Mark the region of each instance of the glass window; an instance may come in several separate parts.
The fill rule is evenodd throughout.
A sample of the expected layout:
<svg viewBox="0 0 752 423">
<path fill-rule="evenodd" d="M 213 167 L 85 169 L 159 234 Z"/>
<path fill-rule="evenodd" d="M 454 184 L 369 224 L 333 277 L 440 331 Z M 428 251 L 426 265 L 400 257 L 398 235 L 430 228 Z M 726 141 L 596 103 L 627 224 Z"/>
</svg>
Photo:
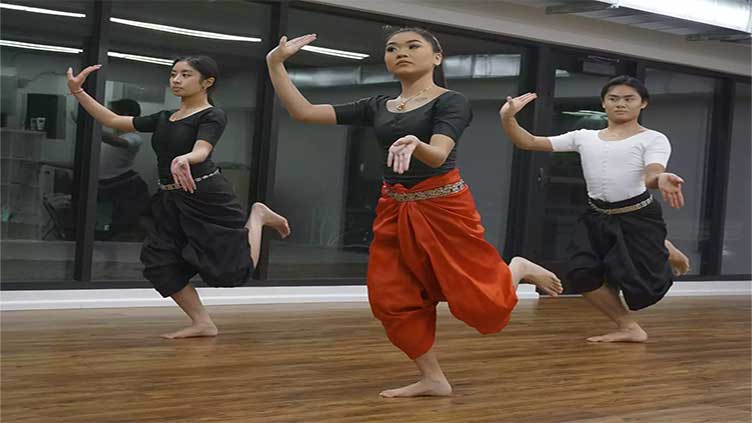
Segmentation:
<svg viewBox="0 0 752 423">
<path fill-rule="evenodd" d="M 457 164 L 472 192 L 486 232 L 484 237 L 502 253 L 505 240 L 512 164 L 513 146 L 506 134 L 500 127 L 499 110 L 507 95 L 517 95 L 522 54 L 519 49 L 499 43 L 459 36 L 436 33 L 446 53 L 445 66 L 448 88 L 463 93 L 471 102 L 474 119 L 461 138 Z"/>
<path fill-rule="evenodd" d="M 686 205 L 681 209 L 671 209 L 667 204 L 663 205 L 664 217 L 668 227 L 668 238 L 691 259 L 692 267 L 690 274 L 699 274 L 701 259 L 702 247 L 709 238 L 709 222 L 705 222 L 703 216 L 703 207 L 707 170 L 707 155 L 710 133 L 710 119 L 713 109 L 715 79 L 695 75 L 649 68 L 646 72 L 646 84 L 651 96 L 649 105 L 643 113 L 642 125 L 664 133 L 672 144 L 672 153 L 668 166 L 668 171 L 679 174 L 685 181 L 683 189 Z"/>
<path fill-rule="evenodd" d="M 77 131 L 77 102 L 68 93 L 65 71 L 70 67 L 81 69 L 85 37 L 90 36 L 92 16 L 90 1 L 18 1 L 0 9 L 2 24 L 0 31 L 1 81 L 0 129 L 1 163 L 0 191 L 2 195 L 1 205 L 2 271 L 0 278 L 3 282 L 30 280 L 38 281 L 71 279 L 73 272 L 75 246 L 74 237 L 73 190 L 74 156 Z M 52 9 L 55 14 L 31 12 L 28 7 Z"/>
<path fill-rule="evenodd" d="M 545 182 L 543 186 L 545 197 L 543 213 L 543 241 L 541 246 L 542 260 L 557 262 L 554 268 L 569 258 L 575 225 L 587 204 L 587 190 L 582 171 L 580 154 L 576 152 L 558 152 L 549 155 L 548 167 L 541 172 L 541 177 Z M 601 103 L 600 90 L 613 75 L 593 75 L 585 73 L 569 63 L 571 60 L 558 59 L 555 78 L 551 135 L 557 135 L 580 129 L 603 129 L 609 125 Z"/>
<path fill-rule="evenodd" d="M 135 108 L 142 115 L 179 108 L 180 100 L 169 91 L 168 80 L 172 60 L 178 56 L 203 54 L 215 58 L 220 68 L 220 74 L 213 97 L 214 103 L 228 114 L 227 126 L 212 156 L 232 184 L 242 206 L 248 211 L 251 155 L 255 121 L 257 77 L 270 43 L 267 36 L 270 18 L 270 6 L 250 2 L 201 0 L 180 2 L 144 1 L 113 2 L 111 36 L 106 87 L 106 102 L 121 113 Z M 151 133 L 137 134 L 110 134 L 128 139 L 127 145 L 114 143 L 105 135 L 101 148 L 97 211 L 94 253 L 93 280 L 141 280 L 140 248 L 144 234 L 139 222 L 139 215 L 148 204 L 149 196 L 155 192 L 157 179 L 156 157 L 150 144 Z M 145 27 L 160 24 L 159 30 Z"/>
<path fill-rule="evenodd" d="M 750 164 L 752 136 L 750 129 L 750 116 L 752 112 L 750 108 L 750 84 L 737 83 L 735 90 L 729 171 L 726 211 L 722 269 L 722 274 L 752 274 L 752 250 L 750 246 L 750 235 L 752 228 L 750 221 L 750 212 L 752 208 L 750 197 L 752 178 Z"/>
<path fill-rule="evenodd" d="M 371 230 L 382 179 L 384 158 L 371 128 L 311 125 L 294 122 L 283 109 L 280 114 L 274 187 L 270 203 L 290 220 L 294 232 L 289 240 L 271 242 L 269 276 L 275 279 L 350 277 L 365 277 L 368 249 L 372 237 Z M 474 193 L 490 241 L 501 247 L 506 220 L 511 148 L 504 138 L 498 122 L 498 109 L 504 96 L 517 92 L 520 53 L 504 45 L 471 38 L 436 33 L 445 50 L 445 70 L 450 88 L 464 93 L 472 102 L 475 118 L 460 142 L 459 166 Z M 311 102 L 337 104 L 379 94 L 399 95 L 399 86 L 383 65 L 385 22 L 368 21 L 292 9 L 289 14 L 290 38 L 309 32 L 318 34 L 316 46 L 368 56 L 357 59 L 302 50 L 287 63 L 291 76 L 301 91 Z"/>
</svg>

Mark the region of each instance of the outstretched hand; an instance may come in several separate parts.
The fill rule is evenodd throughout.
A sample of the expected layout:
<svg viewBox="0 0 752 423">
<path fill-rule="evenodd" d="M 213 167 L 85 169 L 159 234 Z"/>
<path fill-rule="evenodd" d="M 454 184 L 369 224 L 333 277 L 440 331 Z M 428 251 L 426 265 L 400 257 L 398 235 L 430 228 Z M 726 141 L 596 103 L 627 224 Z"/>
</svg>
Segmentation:
<svg viewBox="0 0 752 423">
<path fill-rule="evenodd" d="M 672 208 L 680 208 L 684 206 L 684 198 L 681 189 L 684 180 L 680 177 L 672 173 L 663 172 L 658 176 L 658 187 L 662 194 L 664 201 L 668 202 Z"/>
<path fill-rule="evenodd" d="M 82 87 L 89 74 L 90 74 L 100 69 L 103 66 L 100 64 L 96 64 L 88 67 L 84 69 L 78 74 L 74 76 L 73 73 L 73 69 L 69 67 L 67 73 L 68 86 L 71 93 L 74 93 L 81 90 Z"/>
<path fill-rule="evenodd" d="M 537 98 L 537 93 L 528 93 L 512 98 L 511 96 L 507 96 L 505 104 L 501 108 L 499 112 L 502 119 L 506 119 L 514 117 L 525 105 Z"/>
<path fill-rule="evenodd" d="M 418 138 L 412 135 L 408 135 L 397 140 L 389 148 L 387 160 L 387 166 L 392 168 L 395 173 L 402 174 L 408 170 L 409 168 L 412 155 L 420 141 Z"/>
<path fill-rule="evenodd" d="M 282 36 L 277 47 L 276 47 L 269 52 L 266 57 L 268 63 L 281 63 L 298 52 L 302 48 L 307 45 L 316 40 L 316 34 L 308 34 L 289 40 L 288 41 L 287 36 Z"/>
</svg>

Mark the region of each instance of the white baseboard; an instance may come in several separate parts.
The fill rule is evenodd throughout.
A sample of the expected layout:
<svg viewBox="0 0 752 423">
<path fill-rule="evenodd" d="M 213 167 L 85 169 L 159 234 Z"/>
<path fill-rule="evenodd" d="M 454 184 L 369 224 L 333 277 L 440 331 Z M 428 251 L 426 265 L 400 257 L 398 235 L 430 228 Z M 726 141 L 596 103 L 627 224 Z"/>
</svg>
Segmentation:
<svg viewBox="0 0 752 423">
<path fill-rule="evenodd" d="M 175 306 L 171 298 L 163 298 L 153 289 L 145 288 L 143 289 L 99 289 L 81 290 L 3 291 L 0 295 L 0 309 L 5 310 L 61 309 Z M 197 288 L 205 305 L 259 304 L 321 302 L 356 302 L 365 301 L 367 294 L 365 286 L 328 286 L 324 287 L 249 287 L 227 288 Z"/>
<path fill-rule="evenodd" d="M 7 311 L 20 310 L 147 307 L 174 306 L 172 300 L 162 298 L 154 289 L 93 289 L 89 290 L 46 290 L 4 291 L 0 292 L 0 310 Z M 367 302 L 367 290 L 365 286 L 306 286 L 302 287 L 251 287 L 229 288 L 198 288 L 203 303 L 207 305 L 230 305 L 253 304 L 352 302 Z M 751 281 L 705 281 L 701 282 L 676 282 L 667 296 L 706 296 L 729 295 L 750 295 L 752 286 Z M 517 296 L 521 299 L 535 299 L 539 298 L 532 285 L 519 285 Z"/>
<path fill-rule="evenodd" d="M 714 281 L 676 282 L 666 296 L 724 296 L 728 295 L 747 296 L 752 295 L 752 281 L 748 280 L 742 281 Z"/>
<path fill-rule="evenodd" d="M 154 289 L 93 289 L 89 290 L 46 290 L 4 291 L 0 292 L 0 311 L 22 310 L 144 307 L 174 306 L 173 300 L 162 298 Z M 267 304 L 292 303 L 363 302 L 367 302 L 367 290 L 365 286 L 306 286 L 302 287 L 250 287 L 228 288 L 197 288 L 204 304 L 213 305 Z M 521 285 L 518 291 L 518 297 L 522 299 L 539 298 L 532 285 Z"/>
</svg>

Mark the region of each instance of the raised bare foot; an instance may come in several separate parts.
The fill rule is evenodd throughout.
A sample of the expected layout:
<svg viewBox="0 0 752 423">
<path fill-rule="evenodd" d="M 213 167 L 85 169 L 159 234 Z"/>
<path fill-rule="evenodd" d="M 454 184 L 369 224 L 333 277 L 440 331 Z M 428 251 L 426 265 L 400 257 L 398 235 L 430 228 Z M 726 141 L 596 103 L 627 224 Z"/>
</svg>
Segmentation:
<svg viewBox="0 0 752 423">
<path fill-rule="evenodd" d="M 622 328 L 615 332 L 600 336 L 591 337 L 587 339 L 587 341 L 597 343 L 623 342 L 640 343 L 645 343 L 648 338 L 647 334 L 638 324 L 634 324 L 627 327 Z"/>
<path fill-rule="evenodd" d="M 542 290 L 549 295 L 555 297 L 564 291 L 559 279 L 555 274 L 540 266 L 522 257 L 514 257 L 510 263 L 510 266 L 514 266 L 515 270 L 519 269 L 521 280 L 534 284 L 538 288 Z"/>
<path fill-rule="evenodd" d="M 688 257 L 684 254 L 670 242 L 666 240 L 665 244 L 669 252 L 669 256 L 668 261 L 672 268 L 673 272 L 675 276 L 681 276 L 687 273 L 690 269 L 690 261 Z"/>
<path fill-rule="evenodd" d="M 271 210 L 269 207 L 262 203 L 257 202 L 252 205 L 252 214 L 258 214 L 259 220 L 263 225 L 272 227 L 274 229 L 279 233 L 282 238 L 285 238 L 290 235 L 290 228 L 287 219 Z"/>
<path fill-rule="evenodd" d="M 186 328 L 173 332 L 161 335 L 162 338 L 169 339 L 176 339 L 194 337 L 213 337 L 218 335 L 218 328 L 212 323 L 207 324 L 195 324 Z"/>
<path fill-rule="evenodd" d="M 400 388 L 381 391 L 380 396 L 388 398 L 426 396 L 449 396 L 452 392 L 451 384 L 445 379 L 441 380 L 421 379 L 421 380 L 413 384 Z"/>
</svg>

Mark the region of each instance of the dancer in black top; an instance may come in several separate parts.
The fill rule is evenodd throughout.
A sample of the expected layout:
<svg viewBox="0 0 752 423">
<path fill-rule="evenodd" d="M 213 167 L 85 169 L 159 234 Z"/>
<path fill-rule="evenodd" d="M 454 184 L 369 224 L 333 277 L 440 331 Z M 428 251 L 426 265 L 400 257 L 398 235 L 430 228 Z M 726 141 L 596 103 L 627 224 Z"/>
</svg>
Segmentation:
<svg viewBox="0 0 752 423">
<path fill-rule="evenodd" d="M 226 119 L 225 112 L 212 104 L 210 95 L 217 83 L 218 67 L 214 60 L 204 55 L 177 58 L 172 66 L 169 81 L 172 92 L 181 98 L 181 108 L 176 111 L 163 111 L 144 117 L 119 116 L 101 105 L 81 88 L 88 75 L 99 69 L 102 65 L 89 66 L 76 76 L 68 69 L 68 84 L 71 92 L 87 112 L 104 126 L 125 132 L 153 132 L 152 146 L 157 156 L 160 190 L 152 197 L 147 222 L 147 235 L 141 253 L 141 260 L 145 267 L 144 275 L 163 297 L 170 296 L 192 320 L 191 326 L 162 336 L 170 339 L 201 336 L 217 336 L 218 330 L 202 304 L 195 288 L 189 283 L 189 279 L 198 273 L 208 285 L 220 287 L 241 286 L 250 280 L 258 260 L 263 226 L 272 226 L 283 238 L 291 233 L 287 220 L 261 203 L 255 203 L 247 220 L 229 182 L 211 160 L 211 154 L 225 127 Z"/>
<path fill-rule="evenodd" d="M 307 123 L 370 126 L 374 128 L 383 153 L 384 163 L 384 181 L 373 227 L 374 238 L 370 248 L 367 280 L 369 299 L 373 313 L 382 323 L 391 342 L 414 361 L 422 375 L 421 380 L 405 387 L 382 391 L 384 397 L 443 396 L 451 394 L 452 390 L 432 349 L 435 337 L 436 304 L 446 300 L 453 315 L 484 334 L 500 332 L 509 322 L 512 310 L 517 303 L 516 286 L 523 278 L 554 296 L 561 292 L 561 284 L 554 274 L 521 257 L 513 258 L 507 266 L 494 247 L 484 240 L 484 230 L 472 196 L 455 165 L 458 143 L 472 116 L 470 104 L 463 94 L 438 86 L 434 73 L 440 70 L 443 54 L 439 41 L 428 31 L 418 28 L 403 28 L 387 36 L 384 57 L 387 69 L 401 82 L 400 96 L 379 95 L 340 105 L 310 104 L 294 86 L 284 67 L 284 61 L 317 37 L 312 34 L 288 41 L 284 36 L 277 47 L 266 56 L 270 75 L 277 94 L 293 118 Z"/>
</svg>

